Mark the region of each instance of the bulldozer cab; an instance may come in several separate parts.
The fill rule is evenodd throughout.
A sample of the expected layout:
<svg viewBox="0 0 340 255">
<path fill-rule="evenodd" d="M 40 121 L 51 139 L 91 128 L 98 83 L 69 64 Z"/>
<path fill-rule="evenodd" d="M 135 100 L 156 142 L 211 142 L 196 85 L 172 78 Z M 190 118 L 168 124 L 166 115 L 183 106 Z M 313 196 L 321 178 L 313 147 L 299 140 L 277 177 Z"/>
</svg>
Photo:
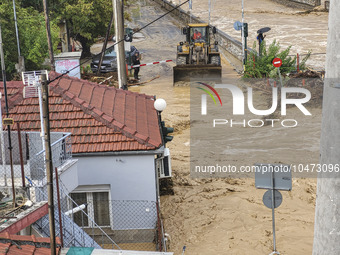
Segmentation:
<svg viewBox="0 0 340 255">
<path fill-rule="evenodd" d="M 190 38 L 189 42 L 198 43 L 207 43 L 208 41 L 208 35 L 207 27 L 191 27 L 190 30 Z"/>
<path fill-rule="evenodd" d="M 190 43 L 188 44 L 195 43 L 208 43 L 209 45 L 209 25 L 205 23 L 200 23 L 198 24 L 188 24 L 188 26 L 187 27 L 183 29 L 183 34 L 186 34 L 186 41 Z"/>
</svg>

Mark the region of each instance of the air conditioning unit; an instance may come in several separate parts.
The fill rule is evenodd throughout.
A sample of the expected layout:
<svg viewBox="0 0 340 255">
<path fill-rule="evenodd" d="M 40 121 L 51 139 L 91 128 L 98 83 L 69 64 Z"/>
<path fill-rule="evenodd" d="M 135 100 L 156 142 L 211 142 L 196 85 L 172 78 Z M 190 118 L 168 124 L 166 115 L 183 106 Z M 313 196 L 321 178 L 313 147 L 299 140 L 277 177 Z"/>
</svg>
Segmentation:
<svg viewBox="0 0 340 255">
<path fill-rule="evenodd" d="M 156 159 L 156 168 L 159 174 L 159 178 L 168 178 L 172 177 L 171 163 L 170 152 L 169 148 L 165 148 L 164 151 L 164 153 L 162 157 Z"/>
</svg>

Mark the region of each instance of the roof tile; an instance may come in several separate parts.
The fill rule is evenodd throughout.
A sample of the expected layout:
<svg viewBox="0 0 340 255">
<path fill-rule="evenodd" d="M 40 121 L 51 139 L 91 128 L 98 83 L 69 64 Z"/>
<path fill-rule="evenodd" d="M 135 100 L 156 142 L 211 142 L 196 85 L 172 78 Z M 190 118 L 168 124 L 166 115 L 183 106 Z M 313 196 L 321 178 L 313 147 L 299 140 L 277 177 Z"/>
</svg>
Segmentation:
<svg viewBox="0 0 340 255">
<path fill-rule="evenodd" d="M 59 79 L 58 85 L 64 90 L 68 90 L 71 84 L 71 80 L 69 79 Z"/>
<path fill-rule="evenodd" d="M 33 236 L 9 235 L 7 231 L 3 233 L 0 233 L 0 254 L 19 255 L 47 255 L 51 254 L 51 248 L 40 248 L 41 245 L 45 246 L 50 244 L 50 238 L 44 238 Z M 57 250 L 57 254 L 59 254 L 61 241 L 60 243 L 60 237 L 56 237 Z"/>
<path fill-rule="evenodd" d="M 92 95 L 94 88 L 95 87 L 89 84 L 83 84 L 83 86 L 81 92 L 79 96 L 79 98 L 84 100 L 85 101 L 89 103 L 91 101 Z"/>
<path fill-rule="evenodd" d="M 102 107 L 104 99 L 104 95 L 106 88 L 97 86 L 95 88 L 94 86 L 93 94 L 91 99 L 90 104 L 91 105 L 96 108 L 100 110 Z"/>
<path fill-rule="evenodd" d="M 69 88 L 69 92 L 73 94 L 76 97 L 78 97 L 82 89 L 83 83 L 79 81 L 73 81 L 70 87 Z"/>
<path fill-rule="evenodd" d="M 147 96 L 132 92 L 120 90 L 111 87 L 107 87 L 86 81 L 65 76 L 50 83 L 50 92 L 49 96 L 50 110 L 50 125 L 52 131 L 65 132 L 72 132 L 72 153 L 111 151 L 136 150 L 148 150 L 158 148 L 161 144 L 161 138 L 159 128 L 157 112 L 153 107 L 153 97 Z M 18 98 L 22 101 L 18 101 L 8 100 L 12 103 L 10 113 L 16 122 L 20 123 L 21 129 L 27 131 L 40 131 L 40 119 L 38 98 L 22 98 L 23 86 L 22 82 L 11 82 L 8 91 L 12 91 L 10 97 Z M 56 77 L 56 73 L 50 72 L 50 78 Z M 0 82 L 0 90 L 2 90 L 2 85 Z"/>
</svg>

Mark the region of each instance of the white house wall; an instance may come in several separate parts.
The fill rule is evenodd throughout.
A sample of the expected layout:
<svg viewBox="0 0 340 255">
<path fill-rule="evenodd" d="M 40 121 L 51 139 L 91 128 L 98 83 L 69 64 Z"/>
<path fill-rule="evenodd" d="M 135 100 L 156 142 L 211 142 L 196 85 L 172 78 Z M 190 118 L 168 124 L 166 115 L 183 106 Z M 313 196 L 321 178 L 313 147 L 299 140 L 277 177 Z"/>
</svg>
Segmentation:
<svg viewBox="0 0 340 255">
<path fill-rule="evenodd" d="M 74 156 L 73 158 L 78 159 L 78 185 L 94 185 L 109 184 L 111 187 L 111 200 L 141 200 L 156 201 L 156 183 L 155 176 L 154 155 L 141 155 L 137 156 L 100 156 L 78 157 Z"/>
<path fill-rule="evenodd" d="M 112 209 L 111 222 L 111 227 L 115 230 L 138 229 L 152 229 L 156 228 L 157 216 L 156 200 L 157 202 L 154 159 L 154 155 L 141 155 L 139 156 L 100 156 L 78 157 L 78 181 L 79 185 L 101 185 L 106 184 L 110 185 L 110 196 Z"/>
</svg>

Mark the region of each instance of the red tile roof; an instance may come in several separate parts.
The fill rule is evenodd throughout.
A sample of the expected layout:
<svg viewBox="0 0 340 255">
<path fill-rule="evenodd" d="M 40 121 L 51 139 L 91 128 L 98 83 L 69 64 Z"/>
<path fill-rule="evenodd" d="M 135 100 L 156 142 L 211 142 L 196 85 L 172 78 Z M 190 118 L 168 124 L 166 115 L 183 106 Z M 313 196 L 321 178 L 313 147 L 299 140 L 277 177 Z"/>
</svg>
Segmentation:
<svg viewBox="0 0 340 255">
<path fill-rule="evenodd" d="M 51 255 L 50 242 L 50 238 L 35 237 L 34 235 L 30 236 L 11 235 L 7 233 L 0 233 L 0 254 L 3 255 L 7 254 L 8 255 Z M 57 253 L 55 254 L 59 254 L 60 250 L 60 245 L 61 243 L 59 237 L 56 237 Z"/>
<path fill-rule="evenodd" d="M 152 150 L 161 146 L 162 142 L 157 113 L 153 106 L 154 98 L 150 96 L 117 89 L 79 79 L 72 77 L 64 76 L 49 84 L 50 92 L 49 91 L 50 119 L 51 131 L 58 132 L 68 132 L 72 133 L 72 152 L 77 153 L 123 151 L 146 150 Z M 8 92 L 10 115 L 15 121 L 20 123 L 21 130 L 28 131 L 40 131 L 39 105 L 38 98 L 23 98 L 23 85 L 21 81 L 6 82 Z M 49 75 L 51 80 L 60 74 L 52 72 Z M 2 101 L 3 115 L 5 102 L 3 96 Z M 3 84 L 0 82 L 0 88 L 3 93 Z M 14 124 L 13 128 L 15 131 L 16 127 Z"/>
</svg>

